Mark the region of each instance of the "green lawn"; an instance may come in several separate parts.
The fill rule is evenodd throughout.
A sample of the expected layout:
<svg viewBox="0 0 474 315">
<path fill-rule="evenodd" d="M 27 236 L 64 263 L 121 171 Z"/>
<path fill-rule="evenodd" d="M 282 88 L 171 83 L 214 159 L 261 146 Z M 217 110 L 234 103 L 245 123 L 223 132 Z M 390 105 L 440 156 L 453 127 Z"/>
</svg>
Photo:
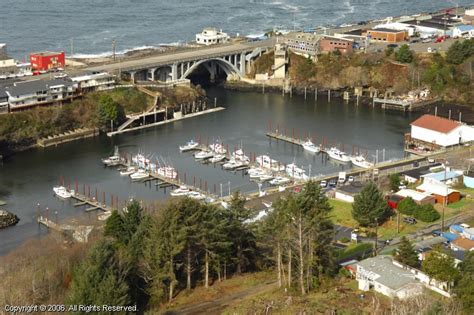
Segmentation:
<svg viewBox="0 0 474 315">
<path fill-rule="evenodd" d="M 341 249 L 336 251 L 336 257 L 341 260 L 346 259 L 344 258 L 350 257 L 358 253 L 361 253 L 373 247 L 373 244 L 369 243 L 361 243 L 357 244 L 351 244 L 347 247 L 345 249 Z"/>
<path fill-rule="evenodd" d="M 464 198 L 459 201 L 448 205 L 448 208 L 452 209 L 465 210 L 473 210 L 474 208 L 474 200 Z"/>
<path fill-rule="evenodd" d="M 352 217 L 352 204 L 350 203 L 334 199 L 330 199 L 329 202 L 333 208 L 332 212 L 331 213 L 333 221 L 336 224 L 345 226 L 350 227 L 354 227 L 358 224 L 357 223 Z"/>
</svg>

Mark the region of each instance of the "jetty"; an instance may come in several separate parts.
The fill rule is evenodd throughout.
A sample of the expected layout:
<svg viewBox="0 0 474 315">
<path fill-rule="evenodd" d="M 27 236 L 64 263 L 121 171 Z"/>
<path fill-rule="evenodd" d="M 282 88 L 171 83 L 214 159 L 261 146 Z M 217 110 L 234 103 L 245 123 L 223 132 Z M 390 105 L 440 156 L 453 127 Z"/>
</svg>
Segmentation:
<svg viewBox="0 0 474 315">
<path fill-rule="evenodd" d="M 88 236 L 92 231 L 94 227 L 92 226 L 81 225 L 77 225 L 59 224 L 47 218 L 42 216 L 38 216 L 37 220 L 38 224 L 42 225 L 51 230 L 61 233 L 70 233 L 74 240 L 78 242 L 85 243 L 88 241 Z"/>
<path fill-rule="evenodd" d="M 52 146 L 56 146 L 61 144 L 77 140 L 82 139 L 93 137 L 99 135 L 99 130 L 95 128 L 82 128 L 74 130 L 68 131 L 64 133 L 40 139 L 37 140 L 37 145 L 43 148 Z"/>
</svg>

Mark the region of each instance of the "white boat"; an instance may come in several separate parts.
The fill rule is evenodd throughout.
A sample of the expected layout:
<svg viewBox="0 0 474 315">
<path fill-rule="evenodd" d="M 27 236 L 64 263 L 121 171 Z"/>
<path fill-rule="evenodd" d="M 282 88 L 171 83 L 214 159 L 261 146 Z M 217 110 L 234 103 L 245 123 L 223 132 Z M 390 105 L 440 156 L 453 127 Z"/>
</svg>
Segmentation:
<svg viewBox="0 0 474 315">
<path fill-rule="evenodd" d="M 157 173 L 161 176 L 168 178 L 174 179 L 177 178 L 178 174 L 174 167 L 169 166 L 165 166 L 157 169 Z"/>
<path fill-rule="evenodd" d="M 248 165 L 248 162 L 246 162 L 232 158 L 227 162 L 223 164 L 223 168 L 229 170 L 231 170 Z"/>
<path fill-rule="evenodd" d="M 293 178 L 300 180 L 306 180 L 309 178 L 305 173 L 305 171 L 301 168 L 298 167 L 295 163 L 291 163 L 286 166 L 286 171 L 287 175 Z"/>
<path fill-rule="evenodd" d="M 145 179 L 149 177 L 149 173 L 142 169 L 139 169 L 138 171 L 132 174 L 130 174 L 130 178 L 133 180 L 136 180 Z"/>
<path fill-rule="evenodd" d="M 196 142 L 193 140 L 189 140 L 187 144 L 183 146 L 179 146 L 180 151 L 183 152 L 192 150 L 196 149 L 199 145 L 200 144 Z"/>
<path fill-rule="evenodd" d="M 288 178 L 287 177 L 277 176 L 269 182 L 270 184 L 275 186 L 280 185 L 286 184 L 292 181 Z"/>
<path fill-rule="evenodd" d="M 179 188 L 175 189 L 174 190 L 170 192 L 170 195 L 174 197 L 181 196 L 186 196 L 190 191 L 188 187 L 186 186 L 180 186 Z"/>
<path fill-rule="evenodd" d="M 264 175 L 266 174 L 264 170 L 260 168 L 250 168 L 247 172 L 250 178 L 253 179 L 259 178 Z"/>
<path fill-rule="evenodd" d="M 374 164 L 366 160 L 363 156 L 359 155 L 358 156 L 354 156 L 350 158 L 352 163 L 356 166 L 359 167 L 367 169 L 373 167 L 374 165 Z"/>
<path fill-rule="evenodd" d="M 132 166 L 127 167 L 129 168 L 120 171 L 120 175 L 123 176 L 128 176 L 136 172 L 136 168 Z"/>
<path fill-rule="evenodd" d="M 120 164 L 121 163 L 121 159 L 118 148 L 119 147 L 115 146 L 114 153 L 115 154 L 107 158 L 102 159 L 102 161 L 105 165 L 110 166 L 115 166 Z"/>
<path fill-rule="evenodd" d="M 308 140 L 302 144 L 304 150 L 314 153 L 316 153 L 320 152 L 320 147 L 315 145 L 311 140 Z"/>
<path fill-rule="evenodd" d="M 227 150 L 223 147 L 221 143 L 216 142 L 216 143 L 209 145 L 210 150 L 218 154 L 226 154 L 227 152 Z"/>
<path fill-rule="evenodd" d="M 263 182 L 271 180 L 275 177 L 274 176 L 270 174 L 264 173 L 266 174 L 261 175 L 259 178 L 259 180 Z"/>
<path fill-rule="evenodd" d="M 212 158 L 214 155 L 214 153 L 210 151 L 201 151 L 197 153 L 196 152 L 195 157 L 194 155 L 195 159 L 202 160 Z"/>
<path fill-rule="evenodd" d="M 105 211 L 105 212 L 98 215 L 98 220 L 103 221 L 107 220 L 111 215 L 113 213 L 110 211 Z"/>
<path fill-rule="evenodd" d="M 329 156 L 331 158 L 341 162 L 350 162 L 351 160 L 349 156 L 344 152 L 334 147 L 332 147 L 327 153 Z"/>
<path fill-rule="evenodd" d="M 235 158 L 233 159 L 238 160 L 246 162 L 250 162 L 250 161 L 249 157 L 245 155 L 243 150 L 241 149 L 239 149 L 232 153 L 232 158 Z"/>
<path fill-rule="evenodd" d="M 186 196 L 192 199 L 200 200 L 204 200 L 206 197 L 206 196 L 198 192 L 194 191 L 190 191 Z"/>
<path fill-rule="evenodd" d="M 136 165 L 141 168 L 145 168 L 143 169 L 149 168 L 150 164 L 150 160 L 147 158 L 142 154 L 138 154 L 132 157 L 132 163 Z"/>
<path fill-rule="evenodd" d="M 211 159 L 210 157 L 209 162 L 213 163 L 217 163 L 222 161 L 226 159 L 226 156 L 223 154 L 218 154 L 214 155 Z"/>
<path fill-rule="evenodd" d="M 276 160 L 270 158 L 269 156 L 265 155 L 261 155 L 256 157 L 256 163 L 260 166 L 264 168 L 271 169 L 271 170 L 276 172 L 283 171 L 285 170 L 285 166 Z"/>
<path fill-rule="evenodd" d="M 73 193 L 72 191 L 70 192 L 63 186 L 55 186 L 57 187 L 53 187 L 53 192 L 54 190 L 55 195 L 63 199 L 67 199 L 72 197 Z"/>
</svg>

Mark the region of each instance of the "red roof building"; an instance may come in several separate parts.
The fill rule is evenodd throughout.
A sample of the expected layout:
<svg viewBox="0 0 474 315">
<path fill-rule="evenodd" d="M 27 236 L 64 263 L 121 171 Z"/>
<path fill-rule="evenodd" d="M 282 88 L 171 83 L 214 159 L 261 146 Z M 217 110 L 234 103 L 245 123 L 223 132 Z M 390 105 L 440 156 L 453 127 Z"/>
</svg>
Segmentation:
<svg viewBox="0 0 474 315">
<path fill-rule="evenodd" d="M 456 145 L 461 143 L 463 124 L 459 122 L 445 118 L 426 114 L 411 123 L 411 138 L 423 142 L 444 147 Z"/>
</svg>

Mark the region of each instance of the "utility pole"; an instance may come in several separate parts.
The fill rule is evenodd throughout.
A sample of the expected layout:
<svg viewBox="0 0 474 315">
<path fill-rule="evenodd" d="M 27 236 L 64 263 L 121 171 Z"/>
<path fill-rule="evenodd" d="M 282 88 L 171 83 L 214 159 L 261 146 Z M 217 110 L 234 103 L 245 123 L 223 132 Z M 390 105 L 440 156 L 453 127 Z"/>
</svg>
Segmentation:
<svg viewBox="0 0 474 315">
<path fill-rule="evenodd" d="M 377 251 L 378 235 L 378 218 L 376 218 L 375 221 L 375 237 L 374 252 L 374 256 L 377 256 Z"/>
<path fill-rule="evenodd" d="M 116 41 L 114 38 L 112 41 L 112 49 L 113 59 L 115 62 L 116 47 Z"/>
<path fill-rule="evenodd" d="M 72 37 L 70 40 L 71 59 L 74 58 L 74 40 Z"/>
</svg>

